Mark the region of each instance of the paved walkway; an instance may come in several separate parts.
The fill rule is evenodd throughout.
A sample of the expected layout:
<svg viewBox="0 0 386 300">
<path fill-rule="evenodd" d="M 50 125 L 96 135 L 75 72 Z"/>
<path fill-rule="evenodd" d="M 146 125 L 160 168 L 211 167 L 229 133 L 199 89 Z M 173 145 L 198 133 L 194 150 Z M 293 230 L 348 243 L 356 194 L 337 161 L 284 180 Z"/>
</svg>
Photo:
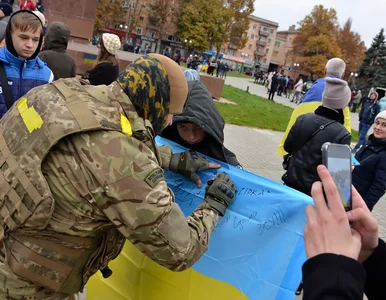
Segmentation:
<svg viewBox="0 0 386 300">
<path fill-rule="evenodd" d="M 237 88 L 244 90 L 247 90 L 247 87 L 249 87 L 249 93 L 266 98 L 268 97 L 267 90 L 263 85 L 253 84 L 254 78 L 245 78 L 227 77 L 225 83 Z M 293 108 L 297 105 L 291 102 L 287 98 L 276 95 L 274 97 L 274 101 L 283 105 Z M 351 123 L 353 129 L 358 130 L 359 126 L 358 115 L 357 113 L 351 113 Z"/>
</svg>

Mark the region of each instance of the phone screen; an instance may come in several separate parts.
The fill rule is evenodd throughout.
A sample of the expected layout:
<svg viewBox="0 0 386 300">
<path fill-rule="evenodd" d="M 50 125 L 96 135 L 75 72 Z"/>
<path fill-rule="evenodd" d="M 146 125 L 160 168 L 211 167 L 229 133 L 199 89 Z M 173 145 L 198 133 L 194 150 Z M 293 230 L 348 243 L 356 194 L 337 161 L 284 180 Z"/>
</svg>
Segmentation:
<svg viewBox="0 0 386 300">
<path fill-rule="evenodd" d="M 351 209 L 351 163 L 350 159 L 344 158 L 332 157 L 328 157 L 328 169 L 336 185 L 341 198 L 343 204 L 346 209 Z"/>
</svg>

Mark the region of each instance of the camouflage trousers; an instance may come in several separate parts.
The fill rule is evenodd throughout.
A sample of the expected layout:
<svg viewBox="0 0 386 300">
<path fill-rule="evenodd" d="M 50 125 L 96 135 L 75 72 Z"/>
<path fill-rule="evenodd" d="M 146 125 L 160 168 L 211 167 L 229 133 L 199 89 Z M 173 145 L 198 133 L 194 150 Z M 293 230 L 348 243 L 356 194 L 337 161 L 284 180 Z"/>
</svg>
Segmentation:
<svg viewBox="0 0 386 300">
<path fill-rule="evenodd" d="M 0 299 L 13 300 L 76 300 L 75 296 L 70 296 L 58 293 L 48 289 L 23 280 L 18 277 L 11 271 L 6 262 L 4 262 L 4 258 L 0 255 Z"/>
</svg>

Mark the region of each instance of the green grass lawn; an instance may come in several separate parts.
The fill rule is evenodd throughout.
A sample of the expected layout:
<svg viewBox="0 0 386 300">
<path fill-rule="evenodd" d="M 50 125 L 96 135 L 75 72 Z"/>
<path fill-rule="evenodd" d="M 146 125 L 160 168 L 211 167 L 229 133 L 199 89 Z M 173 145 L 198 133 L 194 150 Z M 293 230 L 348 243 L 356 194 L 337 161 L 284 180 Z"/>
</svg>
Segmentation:
<svg viewBox="0 0 386 300">
<path fill-rule="evenodd" d="M 238 104 L 238 105 L 219 103 L 215 103 L 227 123 L 238 125 L 268 129 L 279 131 L 285 131 L 286 127 L 291 115 L 293 109 L 289 107 L 269 101 L 266 99 L 248 93 L 239 89 L 232 87 L 229 85 L 225 85 L 223 90 L 222 97 Z"/>
<path fill-rule="evenodd" d="M 292 108 L 273 102 L 261 97 L 247 93 L 247 92 L 233 87 L 229 85 L 225 85 L 223 90 L 222 97 L 238 104 L 236 105 L 221 103 L 215 103 L 224 118 L 226 123 L 272 130 L 285 132 L 289 120 L 293 110 Z M 352 129 L 352 141 L 358 141 L 358 132 Z"/>
</svg>

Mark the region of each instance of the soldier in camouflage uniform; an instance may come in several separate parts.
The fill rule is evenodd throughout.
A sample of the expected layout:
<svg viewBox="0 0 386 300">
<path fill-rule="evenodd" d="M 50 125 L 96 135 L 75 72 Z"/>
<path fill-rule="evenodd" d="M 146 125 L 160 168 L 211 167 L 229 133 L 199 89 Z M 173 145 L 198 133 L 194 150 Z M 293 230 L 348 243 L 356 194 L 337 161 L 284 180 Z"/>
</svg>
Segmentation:
<svg viewBox="0 0 386 300">
<path fill-rule="evenodd" d="M 16 103 L 0 122 L 0 299 L 73 299 L 72 295 L 82 290 L 90 276 L 99 270 L 105 269 L 109 261 L 119 255 L 126 238 L 146 255 L 161 265 L 173 271 L 180 271 L 188 268 L 198 260 L 206 250 L 219 216 L 223 214 L 235 196 L 235 186 L 225 174 L 219 173 L 206 185 L 206 199 L 190 216 L 185 217 L 173 198 L 173 194 L 167 186 L 162 168 L 180 173 L 200 183 L 196 172 L 210 167 L 207 160 L 191 151 L 173 154 L 168 147 L 156 148 L 153 137 L 169 124 L 173 114 L 181 113 L 187 94 L 187 85 L 182 72 L 178 65 L 164 56 L 154 55 L 139 58 L 127 68 L 111 86 L 92 86 L 82 85 L 75 79 L 64 79 L 33 89 Z"/>
</svg>

